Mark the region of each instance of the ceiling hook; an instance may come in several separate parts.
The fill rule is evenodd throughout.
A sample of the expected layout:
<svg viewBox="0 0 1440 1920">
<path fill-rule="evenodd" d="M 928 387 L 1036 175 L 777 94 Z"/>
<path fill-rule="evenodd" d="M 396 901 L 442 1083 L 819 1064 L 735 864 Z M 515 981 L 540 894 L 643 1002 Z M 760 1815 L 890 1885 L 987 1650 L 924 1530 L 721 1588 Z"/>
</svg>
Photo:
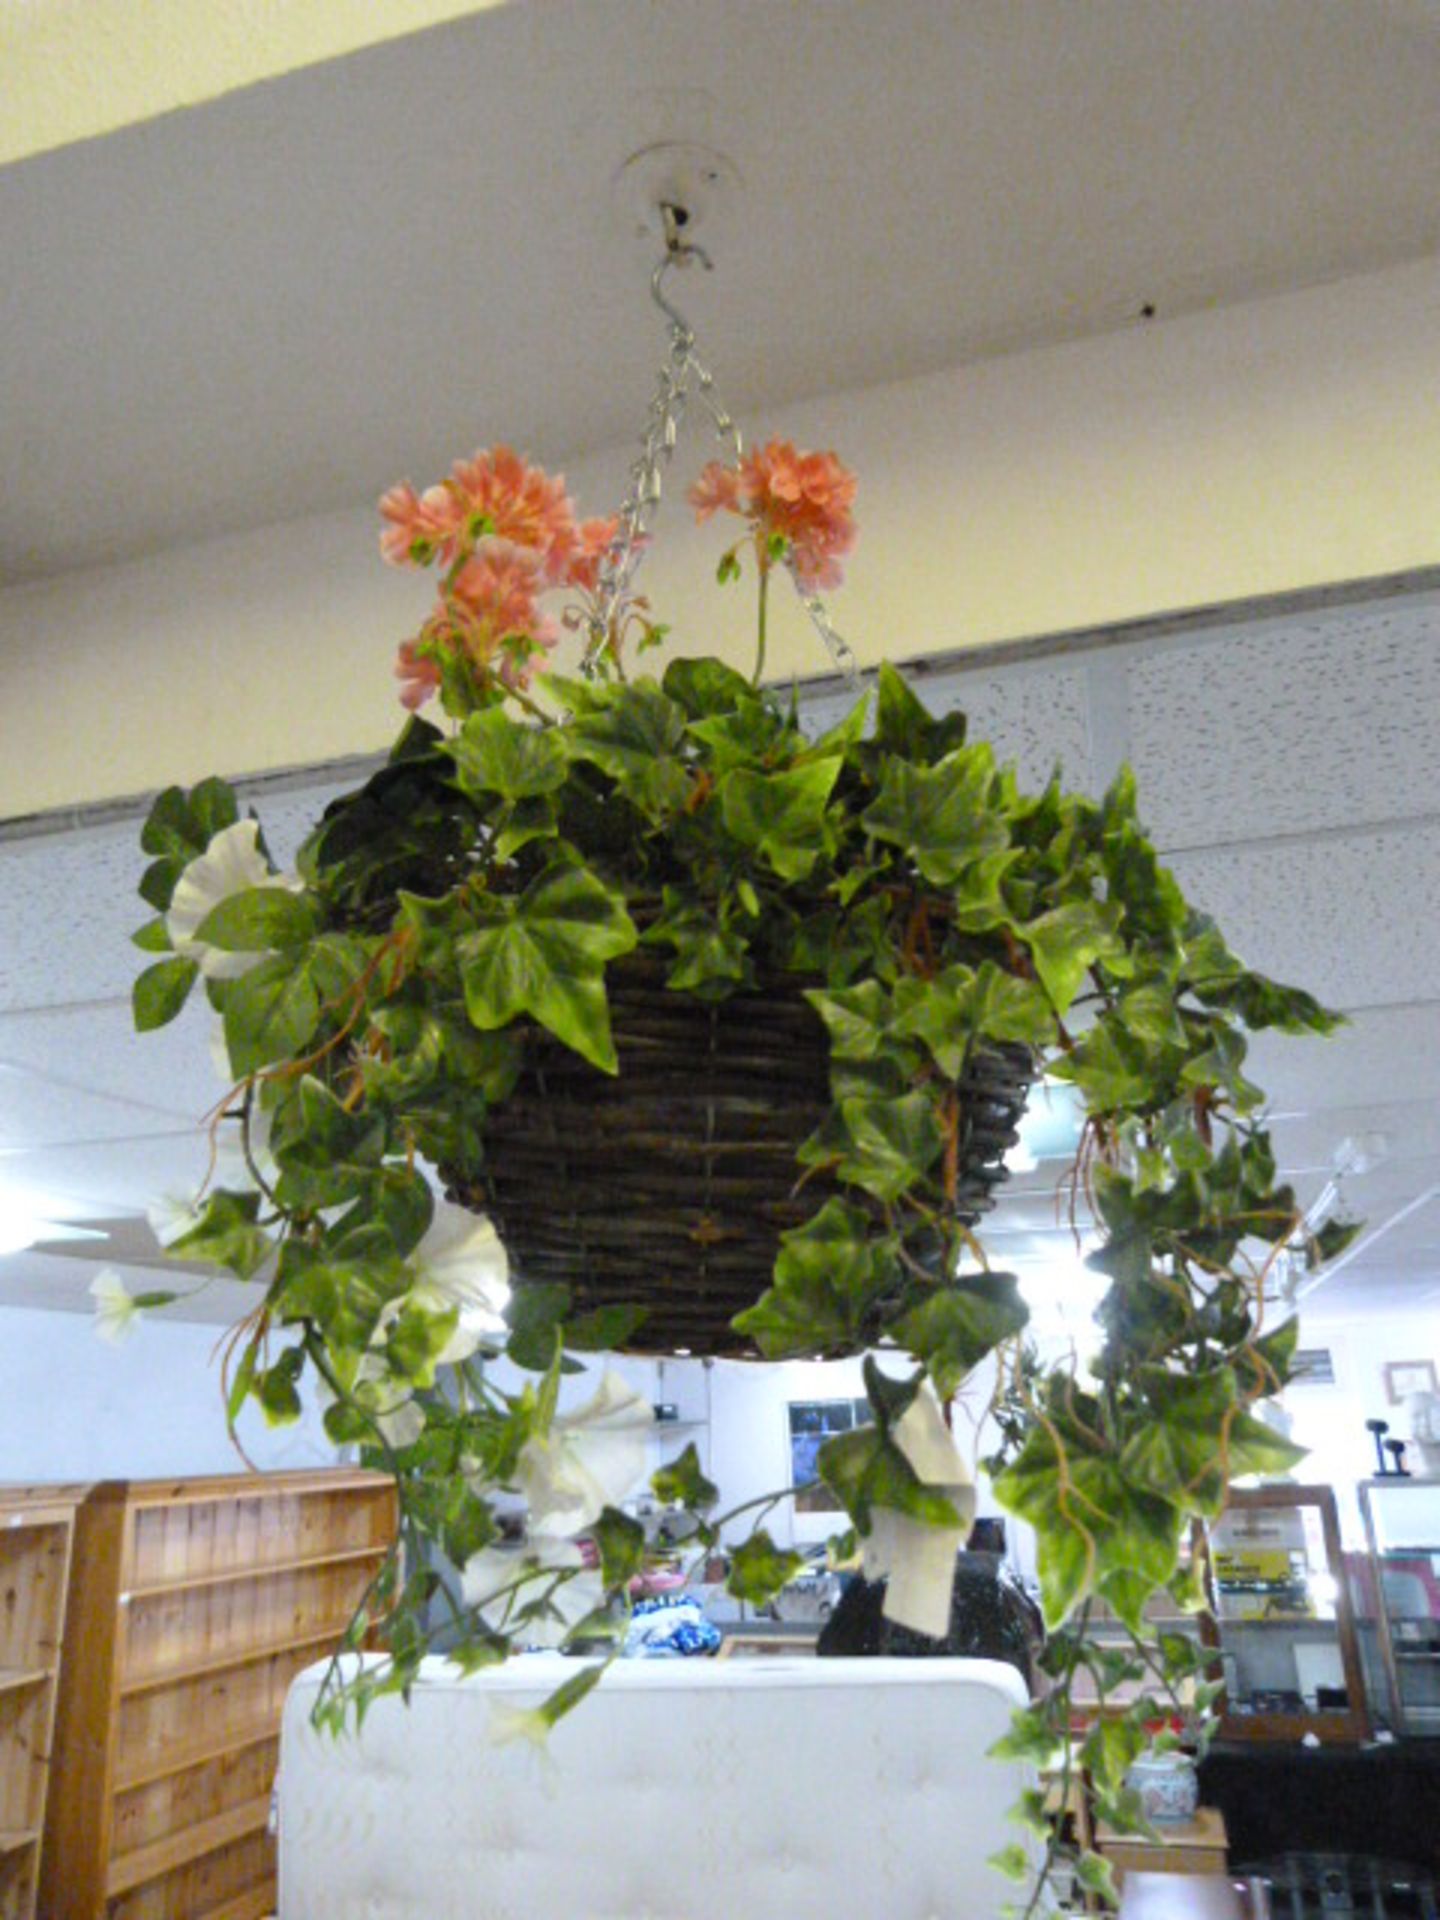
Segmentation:
<svg viewBox="0 0 1440 1920">
<path fill-rule="evenodd" d="M 665 242 L 665 253 L 653 271 L 650 284 L 652 300 L 678 333 L 693 343 L 694 331 L 687 319 L 666 297 L 662 289 L 665 273 L 673 266 L 686 266 L 693 260 L 698 260 L 707 270 L 713 270 L 713 262 L 704 248 L 683 237 L 683 230 L 689 219 L 688 211 L 681 205 L 662 201 L 659 206 Z"/>
</svg>

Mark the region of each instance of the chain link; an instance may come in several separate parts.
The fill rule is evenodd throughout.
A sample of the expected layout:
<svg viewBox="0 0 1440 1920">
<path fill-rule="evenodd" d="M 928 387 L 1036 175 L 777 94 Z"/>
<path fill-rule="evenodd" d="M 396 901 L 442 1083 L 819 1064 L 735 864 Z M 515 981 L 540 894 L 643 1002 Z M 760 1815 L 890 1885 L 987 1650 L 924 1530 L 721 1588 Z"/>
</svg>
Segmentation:
<svg viewBox="0 0 1440 1920">
<path fill-rule="evenodd" d="M 664 474 L 672 460 L 690 396 L 692 378 L 697 399 L 736 468 L 743 458 L 743 442 L 737 424 L 716 391 L 713 374 L 696 354 L 694 330 L 662 294 L 663 276 L 670 266 L 698 258 L 708 267 L 708 256 L 692 243 L 672 242 L 651 278 L 652 297 L 669 322 L 669 350 L 659 376 L 639 454 L 629 470 L 627 489 L 619 510 L 616 533 L 600 560 L 582 670 L 584 676 L 593 678 L 616 621 L 631 598 L 634 581 L 663 492 Z M 839 673 L 852 690 L 861 683 L 861 671 L 853 650 L 836 629 L 820 596 L 802 587 L 789 560 L 786 566 L 802 605 Z"/>
</svg>

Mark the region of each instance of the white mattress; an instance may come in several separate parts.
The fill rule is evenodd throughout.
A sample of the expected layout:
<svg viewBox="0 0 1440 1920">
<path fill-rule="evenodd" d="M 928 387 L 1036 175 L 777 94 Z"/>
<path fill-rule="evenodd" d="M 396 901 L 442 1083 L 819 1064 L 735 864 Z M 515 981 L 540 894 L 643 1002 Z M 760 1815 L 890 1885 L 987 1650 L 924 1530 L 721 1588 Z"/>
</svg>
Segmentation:
<svg viewBox="0 0 1440 1920">
<path fill-rule="evenodd" d="M 537 1704 L 574 1664 L 534 1655 L 464 1680 L 441 1661 L 429 1661 L 408 1707 L 391 1698 L 372 1706 L 361 1734 L 336 1741 L 308 1723 L 322 1668 L 298 1677 L 285 1709 L 280 1780 L 280 1920 L 772 1920 L 992 1920 L 1014 1891 L 983 1862 L 1019 1833 L 1003 1816 L 1028 1779 L 1022 1768 L 984 1758 L 1025 1692 L 1012 1667 L 980 1660 L 789 1659 L 620 1663 L 550 1738 L 548 1753 L 492 1739 L 491 1708 Z"/>
</svg>

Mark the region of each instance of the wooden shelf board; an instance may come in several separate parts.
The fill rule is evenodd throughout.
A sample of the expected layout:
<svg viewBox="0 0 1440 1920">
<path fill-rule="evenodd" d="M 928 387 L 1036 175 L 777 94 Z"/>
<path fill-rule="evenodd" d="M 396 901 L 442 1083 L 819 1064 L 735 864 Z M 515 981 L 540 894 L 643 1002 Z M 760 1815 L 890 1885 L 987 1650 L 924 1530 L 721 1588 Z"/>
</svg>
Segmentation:
<svg viewBox="0 0 1440 1920">
<path fill-rule="evenodd" d="M 190 1824 L 158 1840 L 114 1858 L 106 1876 L 106 1895 L 110 1899 L 161 1877 L 268 1827 L 271 1796 L 265 1794 L 203 1821 Z"/>
<path fill-rule="evenodd" d="M 250 1665 L 290 1653 L 336 1645 L 350 1623 L 348 1616 L 313 1634 L 230 1652 L 155 1673 L 122 1681 L 119 1690 L 120 1697 L 127 1697 Z"/>
<path fill-rule="evenodd" d="M 0 1694 L 11 1691 L 39 1685 L 51 1679 L 56 1671 L 53 1667 L 19 1668 L 0 1668 Z"/>
<path fill-rule="evenodd" d="M 268 1881 L 262 1885 L 251 1888 L 231 1897 L 221 1905 L 205 1910 L 198 1920 L 262 1920 L 274 1914 L 276 1894 L 273 1881 Z"/>
<path fill-rule="evenodd" d="M 121 1595 L 121 1604 L 138 1602 L 149 1598 L 269 1578 L 283 1574 L 350 1564 L 366 1560 L 381 1561 L 390 1550 L 386 1544 L 372 1544 L 361 1548 L 347 1548 L 332 1552 L 268 1564 L 252 1564 L 222 1571 L 176 1579 L 135 1585 Z"/>
<path fill-rule="evenodd" d="M 155 1479 L 125 1483 L 105 1483 L 117 1489 L 117 1497 L 127 1498 L 133 1512 L 140 1513 L 154 1508 L 202 1504 L 248 1499 L 325 1498 L 339 1491 L 368 1491 L 377 1493 L 394 1487 L 389 1477 L 368 1469 L 299 1469 L 256 1475 L 244 1474 L 209 1476 L 176 1480 Z"/>
<path fill-rule="evenodd" d="M 40 1837 L 40 1829 L 0 1829 L 0 1855 L 15 1853 L 35 1843 Z"/>
<path fill-rule="evenodd" d="M 113 1791 L 117 1795 L 137 1789 L 219 1759 L 228 1757 L 279 1738 L 278 1718 L 275 1723 L 245 1731 L 229 1731 L 220 1736 L 150 1757 L 145 1763 L 126 1771 L 118 1761 Z"/>
</svg>

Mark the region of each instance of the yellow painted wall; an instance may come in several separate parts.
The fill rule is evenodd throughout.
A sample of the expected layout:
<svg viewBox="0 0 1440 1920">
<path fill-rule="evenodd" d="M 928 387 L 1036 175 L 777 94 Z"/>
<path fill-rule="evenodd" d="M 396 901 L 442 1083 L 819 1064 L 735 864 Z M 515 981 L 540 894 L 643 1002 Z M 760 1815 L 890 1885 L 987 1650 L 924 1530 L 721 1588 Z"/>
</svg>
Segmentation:
<svg viewBox="0 0 1440 1920">
<path fill-rule="evenodd" d="M 0 0 L 0 165 L 218 97 L 235 89 L 502 3 L 498 0 Z"/>
<path fill-rule="evenodd" d="M 1432 260 L 1314 290 L 795 406 L 747 426 L 837 448 L 860 472 L 860 544 L 833 612 L 865 661 L 899 658 L 1440 564 L 1440 261 Z M 389 670 L 395 644 L 423 615 L 428 582 L 378 563 L 372 509 L 350 511 L 0 593 L 0 817 L 157 787 L 172 780 L 285 766 L 383 746 L 399 720 Z M 694 530 L 678 499 L 670 500 L 644 578 L 686 651 L 716 648 L 747 668 L 753 643 L 748 602 L 712 584 L 720 533 Z M 777 674 L 817 672 L 826 664 L 802 619 L 783 602 L 772 657 Z M 614 505 L 629 450 L 575 465 L 570 476 L 586 512 Z"/>
</svg>

